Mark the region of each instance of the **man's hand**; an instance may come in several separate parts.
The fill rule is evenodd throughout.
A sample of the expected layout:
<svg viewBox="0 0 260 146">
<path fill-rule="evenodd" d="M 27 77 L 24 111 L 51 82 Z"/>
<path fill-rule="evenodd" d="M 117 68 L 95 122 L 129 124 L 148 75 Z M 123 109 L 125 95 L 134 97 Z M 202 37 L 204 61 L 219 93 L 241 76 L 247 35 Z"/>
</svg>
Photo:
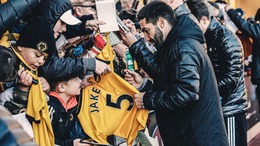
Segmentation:
<svg viewBox="0 0 260 146">
<path fill-rule="evenodd" d="M 131 30 L 129 31 L 135 35 L 139 35 L 138 34 L 136 30 L 136 28 L 133 22 L 129 19 L 126 19 L 122 21 L 126 24 L 125 25 Z"/>
<path fill-rule="evenodd" d="M 129 32 L 125 34 L 125 33 L 120 31 L 121 37 L 125 45 L 129 47 L 130 46 L 137 41 L 137 39 L 133 33 Z"/>
<path fill-rule="evenodd" d="M 111 70 L 111 68 L 105 63 L 101 61 L 97 60 L 96 61 L 96 66 L 95 73 L 99 75 L 104 75 L 110 72 Z"/>
<path fill-rule="evenodd" d="M 139 88 L 141 85 L 143 81 L 143 78 L 137 73 L 133 71 L 126 69 L 123 71 L 127 74 L 125 74 L 125 78 L 124 79 L 129 83 L 136 88 Z"/>
<path fill-rule="evenodd" d="M 145 93 L 146 92 L 142 92 L 142 93 L 135 94 L 134 97 L 135 99 L 134 100 L 136 105 L 139 109 L 143 108 L 143 97 Z"/>
</svg>

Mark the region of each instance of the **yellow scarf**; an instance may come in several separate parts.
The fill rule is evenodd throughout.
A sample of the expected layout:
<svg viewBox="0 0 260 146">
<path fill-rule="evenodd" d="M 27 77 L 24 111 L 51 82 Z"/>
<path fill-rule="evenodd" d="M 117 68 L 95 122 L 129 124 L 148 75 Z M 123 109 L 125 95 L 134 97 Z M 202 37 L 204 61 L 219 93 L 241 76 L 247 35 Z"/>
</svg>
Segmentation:
<svg viewBox="0 0 260 146">
<path fill-rule="evenodd" d="M 32 71 L 26 70 L 27 74 L 28 73 L 32 76 L 34 80 L 38 81 L 38 83 L 36 84 L 32 84 L 29 92 L 26 113 L 30 121 L 33 121 L 32 124 L 35 142 L 40 146 L 53 146 L 54 144 L 54 136 L 50 119 L 50 115 L 48 109 L 47 101 L 46 99 L 46 95 L 43 91 L 42 88 L 38 75 L 37 69 L 31 69 L 27 64 L 19 53 L 12 47 L 11 47 L 13 51 L 14 51 L 16 55 L 27 68 L 31 70 Z M 35 74 L 31 73 L 35 71 Z M 22 67 L 22 65 L 19 66 Z"/>
</svg>

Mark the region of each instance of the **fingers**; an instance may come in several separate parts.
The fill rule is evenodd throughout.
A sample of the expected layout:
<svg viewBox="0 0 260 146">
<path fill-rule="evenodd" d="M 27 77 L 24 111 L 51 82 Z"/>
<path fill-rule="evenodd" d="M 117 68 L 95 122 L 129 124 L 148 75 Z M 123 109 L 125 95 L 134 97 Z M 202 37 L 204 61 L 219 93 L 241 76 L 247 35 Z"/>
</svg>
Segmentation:
<svg viewBox="0 0 260 146">
<path fill-rule="evenodd" d="M 32 76 L 26 72 L 24 68 L 22 68 L 18 70 L 18 75 L 20 78 L 19 82 L 24 85 L 26 86 L 30 86 L 32 83 Z"/>
<path fill-rule="evenodd" d="M 109 66 L 107 66 L 105 70 L 104 68 L 104 71 L 100 74 L 104 75 L 109 74 L 107 73 L 111 72 L 111 70 Z"/>
<path fill-rule="evenodd" d="M 95 84 L 89 80 L 89 79 L 93 77 L 93 75 L 88 75 L 84 77 L 81 84 L 81 88 L 85 88 L 85 87 Z"/>
<path fill-rule="evenodd" d="M 136 105 L 139 109 L 142 108 L 142 103 L 143 101 L 139 99 L 134 99 Z"/>
<path fill-rule="evenodd" d="M 98 20 L 97 19 L 98 23 L 96 24 L 101 25 L 107 24 L 106 23 L 106 22 Z"/>
<path fill-rule="evenodd" d="M 110 72 L 111 72 L 111 68 L 105 63 L 98 60 L 96 60 L 96 66 L 95 73 L 97 73 L 99 75 L 104 75 Z"/>
<path fill-rule="evenodd" d="M 123 21 L 126 25 L 129 24 L 135 24 L 129 19 L 124 19 Z"/>
<path fill-rule="evenodd" d="M 132 85 L 134 81 L 134 77 L 129 73 L 127 72 L 129 71 L 125 71 L 126 73 L 124 77 L 125 80 Z"/>
<path fill-rule="evenodd" d="M 128 28 L 129 28 L 132 33 L 136 33 L 136 29 L 134 23 L 129 19 L 125 19 L 127 20 L 123 20 L 123 21 Z"/>
<path fill-rule="evenodd" d="M 134 98 L 135 103 L 138 108 L 143 108 L 143 97 L 145 93 L 143 92 L 144 93 L 139 93 L 134 95 L 134 97 L 135 99 Z"/>
<path fill-rule="evenodd" d="M 25 71 L 24 67 L 23 67 L 19 69 L 17 73 L 18 75 L 19 77 L 20 75 L 23 71 Z"/>
<path fill-rule="evenodd" d="M 99 29 L 99 25 L 102 25 L 107 24 L 103 21 L 97 20 L 88 20 L 86 23 L 86 27 L 92 30 L 98 31 L 97 30 Z"/>
<path fill-rule="evenodd" d="M 126 73 L 125 76 L 130 77 L 134 76 L 135 77 L 137 73 L 134 71 L 130 71 L 132 70 L 125 69 L 124 72 Z"/>
<path fill-rule="evenodd" d="M 42 77 L 39 77 L 40 82 L 43 90 L 45 92 L 49 92 L 50 90 L 50 86 L 46 79 Z"/>
</svg>

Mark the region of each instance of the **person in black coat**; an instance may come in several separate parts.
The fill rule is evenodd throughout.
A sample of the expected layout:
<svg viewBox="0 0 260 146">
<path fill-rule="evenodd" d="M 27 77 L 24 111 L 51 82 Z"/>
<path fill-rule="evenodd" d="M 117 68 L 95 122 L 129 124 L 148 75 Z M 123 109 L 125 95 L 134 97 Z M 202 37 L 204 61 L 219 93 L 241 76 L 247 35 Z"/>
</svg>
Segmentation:
<svg viewBox="0 0 260 146">
<path fill-rule="evenodd" d="M 243 48 L 241 43 L 238 37 L 232 32 L 220 23 L 217 19 L 210 15 L 207 5 L 203 2 L 197 1 L 188 1 L 187 3 L 190 9 L 192 14 L 197 18 L 206 38 L 207 50 L 207 54 L 208 54 L 213 66 L 217 80 L 219 92 L 221 100 L 223 113 L 226 127 L 229 138 L 229 144 L 237 146 L 243 146 L 247 145 L 247 132 L 246 121 L 247 101 L 247 97 L 245 85 L 244 73 Z M 233 129 L 232 127 L 237 127 Z"/>
<path fill-rule="evenodd" d="M 68 57 L 64 58 L 59 58 L 58 55 L 58 51 L 56 50 L 50 58 L 46 60 L 45 64 L 40 69 L 41 75 L 43 75 L 48 80 L 58 80 L 63 79 L 69 77 L 84 75 L 85 75 L 89 72 L 87 71 L 95 72 L 98 74 L 105 74 L 111 70 L 108 65 L 94 58 L 72 58 Z M 60 19 L 64 14 L 73 8 L 71 3 L 70 0 L 44 0 L 39 4 L 33 13 L 34 15 L 38 16 L 42 16 L 50 22 L 53 28 L 54 29 L 55 29 L 59 22 L 63 27 L 64 28 L 57 31 L 53 30 L 58 34 L 54 36 L 58 39 L 59 35 L 58 32 L 59 34 L 64 33 L 66 30 L 66 24 L 62 23 Z M 66 20 L 70 22 L 70 19 Z"/>
<path fill-rule="evenodd" d="M 129 49 L 130 53 L 136 60 L 141 68 L 143 68 L 151 78 L 153 78 L 154 84 L 152 90 L 141 93 L 135 95 L 135 103 L 138 108 L 144 108 L 156 111 L 156 117 L 162 138 L 165 146 L 201 146 L 205 145 L 216 146 L 224 146 L 228 145 L 228 141 L 223 119 L 215 75 L 210 61 L 202 44 L 204 42 L 202 33 L 199 27 L 193 27 L 189 15 L 179 15 L 178 20 L 174 17 L 172 8 L 163 2 L 154 1 L 148 4 L 138 13 L 138 19 L 140 23 L 141 29 L 144 33 L 145 39 L 154 45 L 158 51 L 154 56 L 146 47 L 144 39 L 132 41 L 133 34 L 127 32 L 123 37 L 127 45 L 131 45 Z"/>
<path fill-rule="evenodd" d="M 257 95 L 259 106 L 260 104 L 260 56 L 260 33 L 260 24 L 258 23 L 251 23 L 242 18 L 237 12 L 228 5 L 225 8 L 225 10 L 230 18 L 238 28 L 243 33 L 247 35 L 253 39 L 252 61 L 252 69 L 251 80 L 252 84 L 257 85 L 256 90 L 256 97 Z M 260 110 L 259 111 L 260 113 Z"/>
<path fill-rule="evenodd" d="M 8 0 L 7 2 L 0 4 L 0 38 L 4 33 L 4 32 L 11 28 L 13 26 L 22 19 L 25 15 L 29 14 L 32 10 L 40 1 L 41 0 Z"/>
</svg>

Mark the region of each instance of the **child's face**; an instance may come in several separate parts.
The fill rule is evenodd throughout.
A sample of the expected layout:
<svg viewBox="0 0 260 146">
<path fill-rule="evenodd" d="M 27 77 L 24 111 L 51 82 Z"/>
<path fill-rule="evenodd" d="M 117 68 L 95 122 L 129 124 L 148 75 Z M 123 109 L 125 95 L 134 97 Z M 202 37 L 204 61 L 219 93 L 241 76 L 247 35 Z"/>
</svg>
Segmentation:
<svg viewBox="0 0 260 146">
<path fill-rule="evenodd" d="M 81 87 L 82 80 L 80 78 L 76 77 L 74 78 L 73 78 L 69 80 L 68 81 L 66 84 L 66 88 L 64 93 L 65 93 L 69 96 L 73 96 L 81 94 L 80 93 L 81 89 L 80 85 Z"/>
<path fill-rule="evenodd" d="M 20 54 L 23 58 L 27 64 L 28 65 L 33 69 L 37 69 L 39 67 L 43 65 L 48 57 L 48 54 L 37 50 L 35 49 L 24 47 L 20 47 L 19 45 L 18 49 L 20 53 Z"/>
</svg>

